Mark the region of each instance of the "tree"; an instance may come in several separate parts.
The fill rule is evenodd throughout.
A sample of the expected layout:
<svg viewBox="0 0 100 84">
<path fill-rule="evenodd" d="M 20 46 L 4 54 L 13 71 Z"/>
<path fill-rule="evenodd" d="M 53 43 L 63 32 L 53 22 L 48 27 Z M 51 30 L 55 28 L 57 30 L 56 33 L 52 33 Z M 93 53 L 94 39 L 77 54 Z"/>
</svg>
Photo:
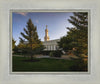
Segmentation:
<svg viewBox="0 0 100 84">
<path fill-rule="evenodd" d="M 12 38 L 12 50 L 14 50 L 14 49 L 16 45 L 15 46 L 16 41 Z"/>
<path fill-rule="evenodd" d="M 75 12 L 73 13 L 74 15 L 69 17 L 71 18 L 67 20 L 75 27 L 68 28 L 70 27 L 68 27 L 66 28 L 70 31 L 68 31 L 66 36 L 61 38 L 60 43 L 59 41 L 59 46 L 66 50 L 73 49 L 71 48 L 76 48 L 77 49 L 77 53 L 80 55 L 81 54 L 86 54 L 87 56 L 88 50 L 88 13 L 86 12 Z"/>
<path fill-rule="evenodd" d="M 86 54 L 87 56 L 88 50 L 88 13 L 86 12 L 77 12 L 79 13 L 74 13 L 74 16 L 69 17 L 72 19 L 69 19 L 70 24 L 71 23 L 76 27 L 77 31 L 74 35 L 75 35 L 77 36 L 73 38 L 77 41 L 74 42 L 77 42 L 77 47 L 76 45 L 77 49 L 77 52 L 80 54 Z"/>
<path fill-rule="evenodd" d="M 43 47 L 42 43 L 38 37 L 37 31 L 37 27 L 35 26 L 33 25 L 35 24 L 33 24 L 31 19 L 29 19 L 27 23 L 26 28 L 24 28 L 24 34 L 22 31 L 21 34 L 23 38 L 19 37 L 20 41 L 20 43 L 19 47 L 24 50 L 25 50 L 30 54 L 31 58 L 32 61 L 33 59 L 33 55 L 41 51 L 42 49 L 43 51 Z M 25 42 L 25 40 L 26 40 L 26 41 Z"/>
<path fill-rule="evenodd" d="M 70 28 L 72 29 L 68 29 L 71 31 L 67 32 L 67 35 L 62 37 L 61 36 L 60 42 L 58 42 L 59 47 L 62 48 L 63 48 L 64 51 L 67 51 L 72 49 L 74 45 L 75 47 L 76 43 L 74 37 L 75 39 L 75 35 L 74 35 L 76 32 L 76 28 Z"/>
</svg>

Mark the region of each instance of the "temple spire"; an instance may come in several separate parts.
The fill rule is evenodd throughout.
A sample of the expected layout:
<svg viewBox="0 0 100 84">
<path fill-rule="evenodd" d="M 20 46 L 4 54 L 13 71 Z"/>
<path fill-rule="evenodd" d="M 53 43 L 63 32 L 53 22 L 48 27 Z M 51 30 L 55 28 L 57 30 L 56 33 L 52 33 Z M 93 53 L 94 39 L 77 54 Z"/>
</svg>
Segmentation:
<svg viewBox="0 0 100 84">
<path fill-rule="evenodd" d="M 44 41 L 49 41 L 48 31 L 47 26 L 46 24 L 45 34 Z"/>
</svg>

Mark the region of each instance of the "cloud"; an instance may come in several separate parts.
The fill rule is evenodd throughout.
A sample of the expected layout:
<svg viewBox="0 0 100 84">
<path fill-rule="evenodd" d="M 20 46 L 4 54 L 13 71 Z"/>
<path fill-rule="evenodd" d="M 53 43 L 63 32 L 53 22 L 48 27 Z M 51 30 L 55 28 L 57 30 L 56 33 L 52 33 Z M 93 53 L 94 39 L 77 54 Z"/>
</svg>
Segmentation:
<svg viewBox="0 0 100 84">
<path fill-rule="evenodd" d="M 39 21 L 37 20 L 34 22 L 39 23 Z"/>
<path fill-rule="evenodd" d="M 21 15 L 25 16 L 29 13 L 23 12 L 16 12 L 16 13 Z"/>
</svg>

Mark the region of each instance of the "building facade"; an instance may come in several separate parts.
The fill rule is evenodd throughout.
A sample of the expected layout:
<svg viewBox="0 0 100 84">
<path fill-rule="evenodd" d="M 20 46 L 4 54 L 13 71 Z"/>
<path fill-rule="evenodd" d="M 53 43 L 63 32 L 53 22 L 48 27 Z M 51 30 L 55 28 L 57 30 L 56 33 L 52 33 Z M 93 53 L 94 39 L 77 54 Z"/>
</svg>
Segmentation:
<svg viewBox="0 0 100 84">
<path fill-rule="evenodd" d="M 46 51 L 50 51 L 54 50 L 54 51 L 58 49 L 59 49 L 59 45 L 58 47 L 57 42 L 61 41 L 59 40 L 61 39 L 49 40 L 50 39 L 48 33 L 47 25 L 46 24 L 45 34 L 43 44 L 45 47 L 44 51 L 45 50 Z"/>
</svg>

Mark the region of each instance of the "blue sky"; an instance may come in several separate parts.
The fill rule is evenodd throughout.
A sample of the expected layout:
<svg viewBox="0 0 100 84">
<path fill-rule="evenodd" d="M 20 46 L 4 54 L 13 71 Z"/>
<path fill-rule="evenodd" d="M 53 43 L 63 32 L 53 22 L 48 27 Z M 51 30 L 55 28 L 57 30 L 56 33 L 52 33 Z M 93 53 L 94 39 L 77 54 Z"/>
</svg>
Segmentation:
<svg viewBox="0 0 100 84">
<path fill-rule="evenodd" d="M 29 18 L 31 18 L 32 21 L 35 26 L 37 26 L 37 30 L 39 37 L 40 40 L 41 38 L 41 41 L 45 41 L 44 40 L 46 25 L 48 25 L 48 31 L 50 32 L 48 32 L 50 39 L 50 40 L 57 39 L 58 39 L 67 34 L 67 30 L 66 27 L 73 27 L 73 26 L 72 24 L 68 22 L 68 20 L 70 17 L 71 16 L 74 14 L 70 12 L 13 12 L 12 15 L 12 35 L 14 39 L 15 41 L 16 39 L 16 46 L 19 42 L 19 37 L 22 37 L 20 33 L 21 32 L 23 32 L 23 28 L 26 28 L 26 24 Z"/>
</svg>

